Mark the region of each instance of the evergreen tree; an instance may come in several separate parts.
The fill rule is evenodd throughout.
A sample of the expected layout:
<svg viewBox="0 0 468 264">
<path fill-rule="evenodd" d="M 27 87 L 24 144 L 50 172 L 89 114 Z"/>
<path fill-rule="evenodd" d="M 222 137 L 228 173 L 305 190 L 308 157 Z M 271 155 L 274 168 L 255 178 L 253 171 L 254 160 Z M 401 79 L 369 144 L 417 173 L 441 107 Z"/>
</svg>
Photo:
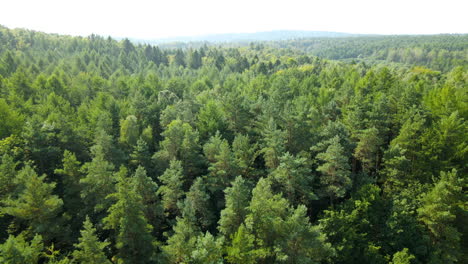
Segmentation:
<svg viewBox="0 0 468 264">
<path fill-rule="evenodd" d="M 210 138 L 210 140 L 205 144 L 204 149 L 204 153 L 210 164 L 208 169 L 209 173 L 205 178 L 210 189 L 213 193 L 224 190 L 228 185 L 233 178 L 237 174 L 237 170 L 235 167 L 234 157 L 228 142 L 222 139 L 219 133 L 216 133 L 216 135 Z"/>
<path fill-rule="evenodd" d="M 131 147 L 136 146 L 139 135 L 139 130 L 138 126 L 137 119 L 134 115 L 128 115 L 126 119 L 121 121 L 120 126 L 120 137 L 119 141 L 122 143 L 126 144 Z"/>
<path fill-rule="evenodd" d="M 83 228 L 81 231 L 81 236 L 79 239 L 79 243 L 74 245 L 76 249 L 73 253 L 73 259 L 79 263 L 100 264 L 109 264 L 111 263 L 103 252 L 103 250 L 111 243 L 107 242 L 100 242 L 96 234 L 96 230 L 88 217 L 87 217 L 83 224 Z"/>
<path fill-rule="evenodd" d="M 264 147 L 260 150 L 263 154 L 265 162 L 266 167 L 270 169 L 274 169 L 279 166 L 281 156 L 285 151 L 286 136 L 285 132 L 277 128 L 276 124 L 273 119 L 270 119 L 267 127 L 263 134 L 264 134 Z"/>
<path fill-rule="evenodd" d="M 247 177 L 252 176 L 251 174 L 254 170 L 253 166 L 255 161 L 259 154 L 258 148 L 258 144 L 252 144 L 248 136 L 239 134 L 234 139 L 232 143 L 232 150 L 234 158 L 235 166 L 238 170 L 242 177 Z"/>
<path fill-rule="evenodd" d="M 206 232 L 205 235 L 198 236 L 195 248 L 191 254 L 191 262 L 197 264 L 214 264 L 223 263 L 223 238 L 219 238 L 217 239 L 212 235 L 208 232 Z"/>
<path fill-rule="evenodd" d="M 415 259 L 414 255 L 413 255 L 410 253 L 409 253 L 407 248 L 404 248 L 404 249 L 394 254 L 392 260 L 391 264 L 411 264 L 412 260 Z"/>
<path fill-rule="evenodd" d="M 164 254 L 169 262 L 170 263 L 187 263 L 190 261 L 192 252 L 196 249 L 197 241 L 197 236 L 201 234 L 199 230 L 194 226 L 192 222 L 184 218 L 177 218 L 177 222 L 173 228 L 174 233 L 169 237 L 167 241 L 167 245 L 162 247 Z"/>
<path fill-rule="evenodd" d="M 6 198 L 9 195 L 13 192 L 15 187 L 14 180 L 16 175 L 16 171 L 15 171 L 17 164 L 10 155 L 6 154 L 5 153 L 2 158 L 0 166 L 0 199 Z"/>
<path fill-rule="evenodd" d="M 136 192 L 141 196 L 143 205 L 143 210 L 145 217 L 149 223 L 153 226 L 158 226 L 161 222 L 163 213 L 160 199 L 157 194 L 158 189 L 158 185 L 151 178 L 146 175 L 146 171 L 143 167 L 139 166 L 136 170 L 133 176 L 133 183 L 136 189 Z"/>
<path fill-rule="evenodd" d="M 269 252 L 264 249 L 256 249 L 255 247 L 256 241 L 255 236 L 248 232 L 243 224 L 241 224 L 238 229 L 233 235 L 231 245 L 227 246 L 226 250 L 227 254 L 226 259 L 229 263 L 233 263 L 234 264 L 239 263 L 252 264 L 259 263 L 259 260 L 266 257 Z"/>
<path fill-rule="evenodd" d="M 133 151 L 130 155 L 130 163 L 131 165 L 136 167 L 141 166 L 145 168 L 146 170 L 150 171 L 151 167 L 151 157 L 148 144 L 141 136 L 138 140 L 136 145 L 134 146 Z"/>
<path fill-rule="evenodd" d="M 93 157 L 92 161 L 84 164 L 83 167 L 83 172 L 87 174 L 84 178 L 80 179 L 80 184 L 83 184 L 81 195 L 88 207 L 97 212 L 100 212 L 106 209 L 109 205 L 105 197 L 114 192 L 116 179 L 114 177 L 113 173 L 114 167 L 106 158 L 103 147 L 100 145 L 96 145 L 91 148 L 91 151 Z"/>
<path fill-rule="evenodd" d="M 178 203 L 184 194 L 183 187 L 184 182 L 183 173 L 181 162 L 174 159 L 171 161 L 170 166 L 162 175 L 158 177 L 162 184 L 156 192 L 162 196 L 162 205 L 165 211 L 171 214 L 177 214 L 178 210 Z"/>
<path fill-rule="evenodd" d="M 193 130 L 190 125 L 179 120 L 175 120 L 170 123 L 162 134 L 164 136 L 164 140 L 160 144 L 160 149 L 153 157 L 161 168 L 167 168 L 171 160 L 176 159 L 181 161 L 184 169 L 184 174 L 188 176 L 193 176 L 198 173 L 200 165 L 203 161 L 199 153 L 200 146 L 198 142 L 199 140 L 198 132 Z"/>
<path fill-rule="evenodd" d="M 154 253 L 154 248 L 153 244 L 154 240 L 151 234 L 153 227 L 147 221 L 144 215 L 144 205 L 141 197 L 135 185 L 129 178 L 121 177 L 117 185 L 117 189 L 115 193 L 111 194 L 109 198 L 114 199 L 115 203 L 109 208 L 107 217 L 103 219 L 104 225 L 106 229 L 114 230 L 116 237 L 117 258 L 124 263 L 150 263 Z"/>
<path fill-rule="evenodd" d="M 13 216 L 19 220 L 25 222 L 32 232 L 40 234 L 48 241 L 59 234 L 64 232 L 63 226 L 60 231 L 58 218 L 63 206 L 63 201 L 56 195 L 52 194 L 56 183 L 45 183 L 46 175 L 38 176 L 36 172 L 28 165 L 21 170 L 17 176 L 18 186 L 18 193 L 4 201 L 3 213 Z"/>
<path fill-rule="evenodd" d="M 317 158 L 324 163 L 316 169 L 322 174 L 320 180 L 326 194 L 330 199 L 331 204 L 333 205 L 333 201 L 337 198 L 340 198 L 344 196 L 351 185 L 350 173 L 349 169 L 348 158 L 344 156 L 344 149 L 339 142 L 339 137 L 337 136 L 332 139 L 331 143 L 325 152 L 317 154 Z"/>
<path fill-rule="evenodd" d="M 240 176 L 239 176 L 232 182 L 232 186 L 227 188 L 224 190 L 226 203 L 225 209 L 221 210 L 218 229 L 226 238 L 230 238 L 238 229 L 240 225 L 244 222 L 248 212 L 247 208 L 250 200 L 250 190 L 245 180 Z"/>
<path fill-rule="evenodd" d="M 426 225 L 430 232 L 433 245 L 433 250 L 431 260 L 432 263 L 457 263 L 461 258 L 462 254 L 461 247 L 461 239 L 462 235 L 457 228 L 456 220 L 461 218 L 466 220 L 466 213 L 464 217 L 462 211 L 463 201 L 466 205 L 466 200 L 463 196 L 462 188 L 463 186 L 463 179 L 458 179 L 456 169 L 451 172 L 441 172 L 440 179 L 435 185 L 432 190 L 425 195 L 422 200 L 423 204 L 421 208 L 418 209 L 419 219 Z"/>
<path fill-rule="evenodd" d="M 39 263 L 39 260 L 42 253 L 43 247 L 42 237 L 39 235 L 35 235 L 33 239 L 29 242 L 26 241 L 24 237 L 20 235 L 16 237 L 10 235 L 4 243 L 0 245 L 0 262 L 7 264 L 23 264 L 28 263 L 35 264 Z"/>
<path fill-rule="evenodd" d="M 309 163 L 305 157 L 295 157 L 287 152 L 280 158 L 280 163 L 278 167 L 271 172 L 271 177 L 279 186 L 279 190 L 288 198 L 289 202 L 293 204 L 304 203 L 317 198 L 312 188 L 313 175 L 312 175 L 308 165 Z"/>
<path fill-rule="evenodd" d="M 179 207 L 182 213 L 183 218 L 187 220 L 192 222 L 193 225 L 203 230 L 206 230 L 213 224 L 214 216 L 210 202 L 210 196 L 206 190 L 205 185 L 202 178 L 197 178 L 194 182 L 190 188 L 189 192 L 187 192 L 185 200 L 179 203 Z"/>
<path fill-rule="evenodd" d="M 316 228 L 311 226 L 306 215 L 306 209 L 303 205 L 295 209 L 291 208 L 287 200 L 278 195 L 272 194 L 270 183 L 265 179 L 260 179 L 253 191 L 252 199 L 248 208 L 249 212 L 245 221 L 247 229 L 256 237 L 256 249 L 261 250 L 262 254 L 265 253 L 265 257 L 258 263 L 269 263 L 277 261 L 285 261 L 288 263 L 298 263 L 295 261 L 310 261 L 305 263 L 311 263 L 328 258 L 333 252 L 330 245 L 325 242 L 325 236 L 320 233 Z M 301 241 L 296 243 L 291 241 Z M 308 245 L 303 247 L 300 245 Z"/>
<path fill-rule="evenodd" d="M 76 158 L 75 154 L 71 152 L 66 150 L 64 153 L 63 164 L 63 168 L 55 170 L 55 173 L 61 176 L 63 186 L 62 187 L 63 193 L 62 195 L 64 204 L 64 208 L 67 214 L 75 217 L 76 221 L 73 227 L 77 227 L 80 217 L 77 217 L 84 206 L 80 196 L 81 188 L 80 181 L 82 174 L 80 170 L 81 164 Z"/>
<path fill-rule="evenodd" d="M 354 152 L 354 157 L 361 161 L 363 168 L 365 172 L 370 173 L 372 169 L 373 171 L 377 170 L 378 166 L 379 158 L 379 148 L 382 143 L 377 130 L 374 126 L 373 128 L 367 129 L 363 131 L 359 134 L 359 141 Z"/>
</svg>

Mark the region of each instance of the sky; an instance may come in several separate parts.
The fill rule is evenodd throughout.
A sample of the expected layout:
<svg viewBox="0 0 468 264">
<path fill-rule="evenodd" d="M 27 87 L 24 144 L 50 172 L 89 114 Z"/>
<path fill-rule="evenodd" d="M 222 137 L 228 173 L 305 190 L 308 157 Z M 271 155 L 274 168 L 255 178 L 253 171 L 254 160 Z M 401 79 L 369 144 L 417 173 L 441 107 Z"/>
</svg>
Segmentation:
<svg viewBox="0 0 468 264">
<path fill-rule="evenodd" d="M 241 0 L 230 1 L 220 0 L 129 0 L 3 0 L 0 6 L 0 25 L 12 28 L 24 28 L 51 33 L 86 36 L 93 33 L 104 36 L 125 37 L 143 39 L 156 39 L 183 36 L 194 36 L 225 33 L 246 33 L 277 30 L 304 30 L 372 34 L 427 34 L 450 33 L 468 33 L 468 0 L 394 0 L 390 1 L 376 0 Z"/>
</svg>

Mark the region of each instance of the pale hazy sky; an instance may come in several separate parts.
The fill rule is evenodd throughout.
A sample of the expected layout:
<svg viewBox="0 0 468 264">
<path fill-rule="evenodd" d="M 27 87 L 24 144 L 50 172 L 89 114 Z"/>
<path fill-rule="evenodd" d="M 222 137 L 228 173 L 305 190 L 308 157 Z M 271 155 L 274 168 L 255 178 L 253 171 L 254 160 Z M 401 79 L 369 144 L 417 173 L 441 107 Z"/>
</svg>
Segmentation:
<svg viewBox="0 0 468 264">
<path fill-rule="evenodd" d="M 320 0 L 237 0 L 233 1 L 215 0 L 128 0 L 124 1 L 114 0 L 1 0 L 0 5 L 0 24 L 12 28 L 19 27 L 54 33 L 86 36 L 93 33 L 105 36 L 142 38 L 149 39 L 179 36 L 188 36 L 218 33 L 236 33 L 278 30 L 303 30 L 332 31 L 354 33 L 397 34 L 468 33 L 468 0 L 445 0 L 441 1 L 429 0 Z"/>
</svg>

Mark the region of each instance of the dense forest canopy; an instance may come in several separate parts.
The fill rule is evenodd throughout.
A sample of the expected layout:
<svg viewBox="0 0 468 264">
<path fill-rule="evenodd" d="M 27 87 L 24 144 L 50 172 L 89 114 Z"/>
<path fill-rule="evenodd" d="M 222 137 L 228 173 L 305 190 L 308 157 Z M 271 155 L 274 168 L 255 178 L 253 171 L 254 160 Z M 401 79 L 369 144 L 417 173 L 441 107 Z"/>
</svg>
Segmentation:
<svg viewBox="0 0 468 264">
<path fill-rule="evenodd" d="M 0 263 L 400 263 L 463 263 L 468 257 L 467 252 L 468 94 L 468 35 L 319 38 L 266 42 L 213 44 L 199 43 L 156 46 L 98 36 L 74 37 L 0 27 Z"/>
</svg>

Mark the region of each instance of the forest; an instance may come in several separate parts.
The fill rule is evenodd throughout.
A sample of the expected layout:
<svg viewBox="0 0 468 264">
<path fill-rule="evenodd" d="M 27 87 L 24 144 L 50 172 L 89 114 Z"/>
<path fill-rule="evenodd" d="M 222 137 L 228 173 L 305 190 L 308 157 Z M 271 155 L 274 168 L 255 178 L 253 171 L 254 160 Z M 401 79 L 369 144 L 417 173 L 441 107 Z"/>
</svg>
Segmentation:
<svg viewBox="0 0 468 264">
<path fill-rule="evenodd" d="M 468 122 L 468 35 L 398 36 L 366 36 L 343 38 L 318 38 L 244 43 L 152 45 L 100 36 L 76 37 L 0 27 L 0 263 L 102 264 L 119 263 L 267 264 L 344 263 L 438 264 L 465 263 L 468 258 Z"/>
</svg>

